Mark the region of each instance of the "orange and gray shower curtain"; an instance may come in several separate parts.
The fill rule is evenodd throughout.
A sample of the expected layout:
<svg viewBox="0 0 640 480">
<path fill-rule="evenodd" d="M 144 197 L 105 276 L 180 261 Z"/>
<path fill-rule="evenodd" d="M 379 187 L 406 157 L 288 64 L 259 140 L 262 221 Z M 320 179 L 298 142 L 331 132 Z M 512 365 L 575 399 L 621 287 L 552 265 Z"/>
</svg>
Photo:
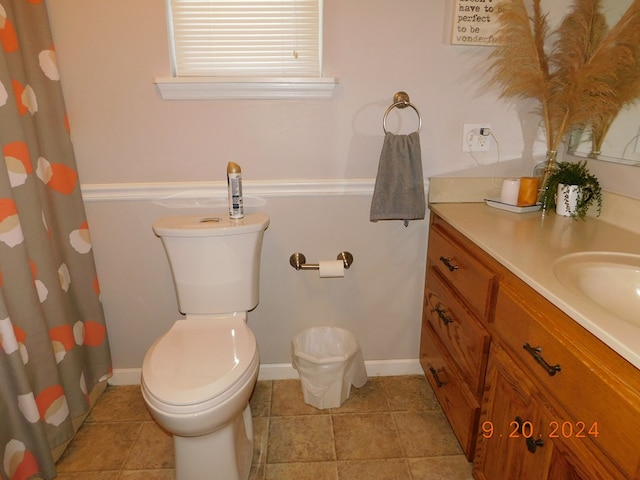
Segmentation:
<svg viewBox="0 0 640 480">
<path fill-rule="evenodd" d="M 111 363 L 105 322 L 74 156 L 69 133 L 55 53 L 44 0 L 0 0 L 0 293 L 0 479 L 54 478 L 55 466 L 51 451 L 67 442 L 73 434 L 73 422 L 88 411 L 90 395 L 95 386 L 111 375 Z"/>
</svg>

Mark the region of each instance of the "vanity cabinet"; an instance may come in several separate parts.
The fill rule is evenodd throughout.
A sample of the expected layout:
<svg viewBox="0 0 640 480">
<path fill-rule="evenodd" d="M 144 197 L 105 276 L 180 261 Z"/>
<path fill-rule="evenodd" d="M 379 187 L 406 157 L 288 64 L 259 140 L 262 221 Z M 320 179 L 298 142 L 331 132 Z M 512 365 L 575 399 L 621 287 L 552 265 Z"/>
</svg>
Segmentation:
<svg viewBox="0 0 640 480">
<path fill-rule="evenodd" d="M 490 337 L 486 326 L 491 310 L 495 294 L 496 278 L 490 266 L 491 261 L 488 256 L 440 219 L 432 215 L 427 263 L 421 338 L 420 361 L 427 377 L 468 459 L 473 459 L 476 440 L 481 399 L 483 391 Z"/>
<path fill-rule="evenodd" d="M 500 480 L 516 478 L 520 480 L 640 479 L 640 372 L 632 365 L 437 215 L 432 213 L 427 263 L 420 357 L 422 366 L 467 457 L 473 461 L 473 475 L 478 480 Z"/>
<path fill-rule="evenodd" d="M 569 416 L 553 408 L 543 392 L 537 389 L 497 342 L 492 345 L 486 380 L 487 394 L 484 401 L 473 473 L 477 480 L 507 479 L 534 480 L 546 479 L 555 480 L 566 480 L 591 479 L 610 480 L 636 477 L 626 477 L 609 464 L 600 454 L 596 455 L 585 443 L 587 436 L 597 435 L 598 424 L 570 420 Z"/>
<path fill-rule="evenodd" d="M 607 479 L 640 478 L 640 374 L 635 368 L 524 283 L 512 275 L 503 275 L 496 301 L 495 316 L 490 329 L 493 334 L 493 343 L 487 375 L 474 468 L 476 479 L 501 479 L 505 468 L 512 473 L 506 478 L 535 479 Z"/>
</svg>

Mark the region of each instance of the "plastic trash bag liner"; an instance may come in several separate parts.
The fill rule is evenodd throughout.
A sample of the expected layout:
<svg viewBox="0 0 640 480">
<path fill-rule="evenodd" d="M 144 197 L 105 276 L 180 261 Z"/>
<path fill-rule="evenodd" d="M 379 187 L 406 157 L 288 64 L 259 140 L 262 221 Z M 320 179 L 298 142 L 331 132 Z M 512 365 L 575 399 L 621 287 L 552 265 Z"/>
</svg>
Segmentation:
<svg viewBox="0 0 640 480">
<path fill-rule="evenodd" d="M 292 365 L 299 373 L 305 402 L 319 409 L 337 408 L 349 397 L 351 385 L 359 388 L 365 385 L 368 379 L 362 353 L 358 342 L 354 335 L 347 330 L 337 327 L 326 326 L 309 328 L 301 332 L 293 338 L 291 343 L 292 353 Z"/>
</svg>

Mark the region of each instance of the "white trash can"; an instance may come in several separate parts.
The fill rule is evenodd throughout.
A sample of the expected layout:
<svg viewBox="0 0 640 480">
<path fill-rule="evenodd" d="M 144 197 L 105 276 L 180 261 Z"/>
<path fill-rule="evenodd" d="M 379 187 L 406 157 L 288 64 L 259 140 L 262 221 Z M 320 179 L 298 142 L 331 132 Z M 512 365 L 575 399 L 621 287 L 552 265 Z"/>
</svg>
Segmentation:
<svg viewBox="0 0 640 480">
<path fill-rule="evenodd" d="M 351 385 L 359 388 L 365 385 L 368 379 L 362 353 L 358 342 L 354 335 L 347 330 L 337 327 L 326 326 L 309 328 L 301 332 L 293 338 L 291 343 L 292 353 L 292 365 L 299 373 L 305 402 L 319 409 L 337 408 L 349 397 Z"/>
</svg>

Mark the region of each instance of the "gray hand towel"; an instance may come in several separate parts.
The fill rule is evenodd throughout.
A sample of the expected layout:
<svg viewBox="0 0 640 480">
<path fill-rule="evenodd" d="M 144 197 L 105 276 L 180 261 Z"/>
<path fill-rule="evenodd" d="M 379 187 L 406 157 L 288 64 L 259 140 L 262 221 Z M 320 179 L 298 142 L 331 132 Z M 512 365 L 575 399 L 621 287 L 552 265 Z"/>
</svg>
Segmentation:
<svg viewBox="0 0 640 480">
<path fill-rule="evenodd" d="M 425 217 L 426 207 L 419 133 L 415 132 L 408 135 L 397 135 L 390 133 L 386 133 L 381 153 L 370 212 L 370 221 L 375 222 L 379 220 L 403 220 L 406 227 L 409 220 L 421 219 Z"/>
</svg>

